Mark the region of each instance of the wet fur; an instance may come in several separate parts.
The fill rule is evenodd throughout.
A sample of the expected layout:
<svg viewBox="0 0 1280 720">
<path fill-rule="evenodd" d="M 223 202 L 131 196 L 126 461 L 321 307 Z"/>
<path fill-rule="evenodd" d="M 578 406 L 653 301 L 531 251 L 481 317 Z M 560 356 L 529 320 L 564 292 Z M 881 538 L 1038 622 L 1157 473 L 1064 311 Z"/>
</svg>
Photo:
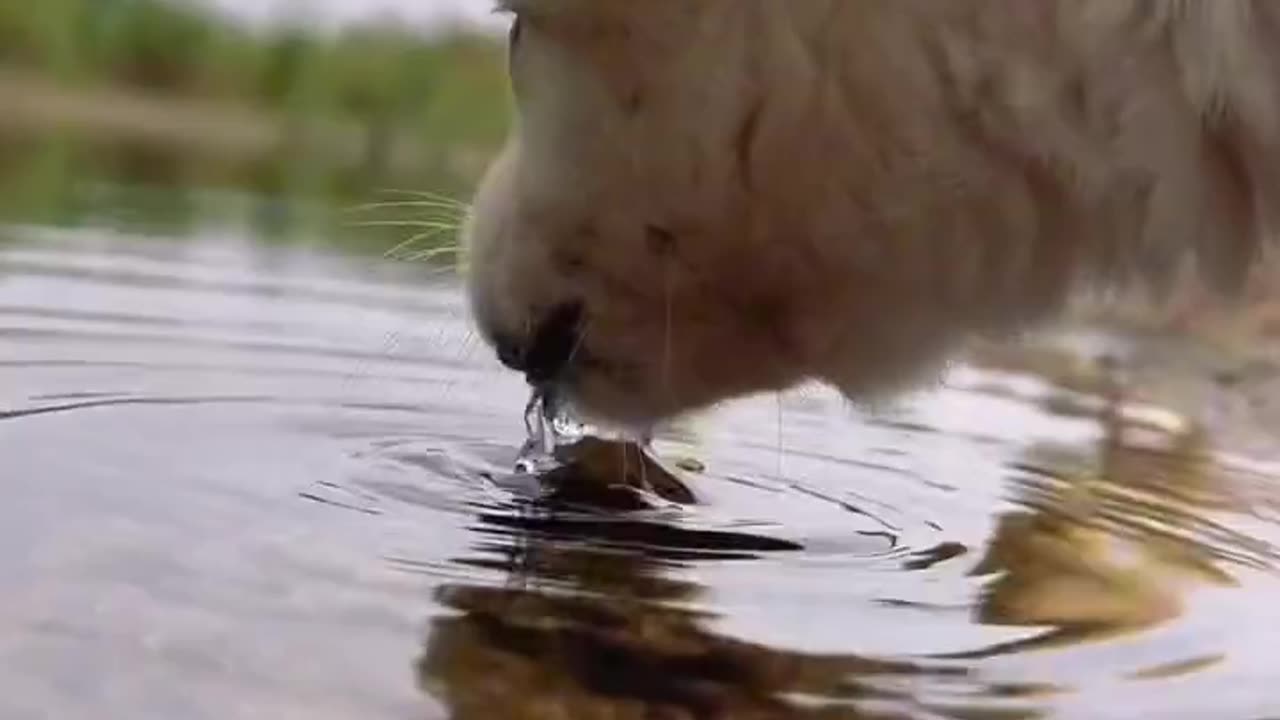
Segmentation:
<svg viewBox="0 0 1280 720">
<path fill-rule="evenodd" d="M 1280 211 L 1280 1 L 1209 0 L 508 0 L 524 27 L 511 61 L 519 124 L 478 193 L 466 233 L 473 309 L 485 337 L 524 337 L 546 308 L 570 298 L 585 300 L 590 322 L 575 371 L 566 377 L 571 394 L 595 417 L 645 424 L 745 393 L 780 389 L 810 378 L 829 381 L 855 400 L 875 398 L 925 379 L 969 336 L 1010 333 L 1043 322 L 1081 291 L 1166 287 L 1188 266 L 1219 290 L 1237 290 L 1267 244 Z"/>
</svg>

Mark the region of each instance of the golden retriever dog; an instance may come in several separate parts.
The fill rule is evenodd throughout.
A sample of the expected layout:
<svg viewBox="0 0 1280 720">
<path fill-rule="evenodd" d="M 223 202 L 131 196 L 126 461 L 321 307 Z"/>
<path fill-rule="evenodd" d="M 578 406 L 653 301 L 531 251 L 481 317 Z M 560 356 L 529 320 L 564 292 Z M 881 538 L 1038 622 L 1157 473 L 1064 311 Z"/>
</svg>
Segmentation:
<svg viewBox="0 0 1280 720">
<path fill-rule="evenodd" d="M 878 399 L 934 376 L 967 338 L 1012 334 L 1044 323 L 1085 291 L 1162 290 L 1188 269 L 1213 289 L 1237 289 L 1268 245 L 1280 206 L 1280 2 L 1270 0 L 505 0 L 500 7 L 513 14 L 508 61 L 518 116 L 511 137 L 480 185 L 464 233 L 470 303 L 480 331 L 506 365 L 524 372 L 535 386 L 559 393 L 589 418 L 642 427 L 745 394 L 781 390 L 811 380 L 830 383 L 854 401 Z"/>
</svg>

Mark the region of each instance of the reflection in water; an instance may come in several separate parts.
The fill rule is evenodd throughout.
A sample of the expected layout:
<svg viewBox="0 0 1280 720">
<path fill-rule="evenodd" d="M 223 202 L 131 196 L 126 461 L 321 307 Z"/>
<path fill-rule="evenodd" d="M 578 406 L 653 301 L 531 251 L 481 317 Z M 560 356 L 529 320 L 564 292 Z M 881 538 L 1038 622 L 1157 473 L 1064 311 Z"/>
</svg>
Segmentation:
<svg viewBox="0 0 1280 720">
<path fill-rule="evenodd" d="M 392 188 L 433 188 L 433 196 L 466 197 L 475 179 L 447 163 L 430 163 L 411 176 L 369 177 L 364 168 L 320 163 L 309 154 L 281 153 L 253 160 L 220 153 L 192 154 L 187 147 L 173 148 L 140 141 L 104 140 L 63 132 L 29 134 L 0 127 L 0 222 L 57 226 L 68 224 L 181 237 L 216 222 L 241 229 L 259 243 L 320 242 L 343 251 L 378 256 L 406 240 L 415 221 L 432 228 L 442 213 L 428 209 L 427 194 L 382 190 Z M 449 244 L 454 239 L 444 232 L 431 234 L 437 244 Z M 0 231 L 0 246 L 10 240 Z"/>
<path fill-rule="evenodd" d="M 769 538 L 726 532 L 696 536 L 655 525 L 649 529 L 653 548 L 612 548 L 596 541 L 596 530 L 609 522 L 577 528 L 573 523 L 509 514 L 490 514 L 487 520 L 509 532 L 489 532 L 506 539 L 477 546 L 478 555 L 458 562 L 502 571 L 508 579 L 505 587 L 453 583 L 440 588 L 436 599 L 455 613 L 436 619 L 418 668 L 423 689 L 448 704 L 456 720 L 502 717 L 515 720 L 553 718 L 865 718 L 890 716 L 858 709 L 855 700 L 890 699 L 897 693 L 870 690 L 859 679 L 932 676 L 942 681 L 966 677 L 964 668 L 870 659 L 851 655 L 809 655 L 728 638 L 706 628 L 707 614 L 694 608 L 703 589 L 696 582 L 678 577 L 691 561 L 746 561 L 781 544 Z"/>
<path fill-rule="evenodd" d="M 418 667 L 422 690 L 445 702 L 456 720 L 493 717 L 526 718 L 1043 718 L 1054 700 L 1075 690 L 1050 678 L 1013 682 L 984 679 L 984 662 L 1025 653 L 1077 647 L 1152 630 L 1181 617 L 1187 595 L 1197 586 L 1232 587 L 1232 567 L 1269 568 L 1276 550 L 1211 518 L 1217 513 L 1249 512 L 1244 485 L 1268 481 L 1225 470 L 1196 426 L 1167 432 L 1140 427 L 1112 403 L 1100 415 L 1101 439 L 1094 447 L 1036 446 L 1016 468 L 1014 509 L 1003 514 L 968 575 L 985 583 L 974 607 L 974 620 L 985 625 L 1039 628 L 1032 636 L 965 652 L 902 657 L 804 653 L 736 639 L 710 629 L 716 613 L 699 608 L 705 588 L 693 579 L 706 563 L 757 562 L 777 553 L 805 551 L 800 545 L 753 534 L 689 532 L 669 523 L 565 513 L 544 504 L 540 509 L 486 508 L 480 512 L 474 553 L 453 562 L 503 574 L 503 587 L 456 582 L 439 588 L 435 599 L 453 612 L 435 619 Z M 1224 654 L 1209 649 L 1191 658 L 1162 657 L 1126 676 L 1132 681 L 1167 679 L 1206 671 L 1225 662 Z M 967 555 L 961 543 L 945 542 L 909 555 L 902 569 L 922 573 Z"/>
<path fill-rule="evenodd" d="M 0 717 L 621 718 L 987 718 L 1280 717 L 1272 639 L 1280 587 L 1273 570 L 1280 527 L 1276 472 L 1220 456 L 1221 429 L 1152 424 L 1153 413 L 1109 411 L 1096 377 L 1070 382 L 1072 368 L 1016 374 L 961 368 L 945 387 L 880 418 L 860 415 L 826 393 L 801 393 L 727 411 L 693 434 L 654 439 L 671 478 L 623 447 L 586 444 L 583 464 L 541 487 L 509 471 L 523 437 L 519 407 L 526 386 L 476 346 L 456 284 L 419 265 L 378 259 L 391 244 L 303 230 L 285 214 L 269 228 L 273 198 L 245 198 L 229 216 L 205 216 L 226 194 L 168 193 L 89 182 L 50 196 L 49 211 L 0 228 L 0 475 L 4 482 L 0 568 Z M 42 159 L 54 189 L 76 166 Z M 423 593 L 430 593 L 430 634 L 420 637 Z M 413 662 L 421 688 L 404 678 Z"/>
<path fill-rule="evenodd" d="M 993 578 L 976 610 L 979 621 L 990 624 L 1053 628 L 1041 637 L 965 655 L 972 657 L 1060 644 L 1080 643 L 1142 631 L 1176 619 L 1184 610 L 1184 598 L 1196 585 L 1233 586 L 1232 565 L 1268 569 L 1276 554 L 1275 548 L 1209 519 L 1212 513 L 1242 513 L 1250 511 L 1240 491 L 1250 477 L 1225 471 L 1215 460 L 1202 430 L 1193 426 L 1166 435 L 1131 426 L 1112 403 L 1102 414 L 1103 437 L 1091 457 L 1072 448 L 1034 447 L 1015 482 L 1016 502 L 1026 509 L 1002 515 L 985 554 L 972 573 Z"/>
</svg>

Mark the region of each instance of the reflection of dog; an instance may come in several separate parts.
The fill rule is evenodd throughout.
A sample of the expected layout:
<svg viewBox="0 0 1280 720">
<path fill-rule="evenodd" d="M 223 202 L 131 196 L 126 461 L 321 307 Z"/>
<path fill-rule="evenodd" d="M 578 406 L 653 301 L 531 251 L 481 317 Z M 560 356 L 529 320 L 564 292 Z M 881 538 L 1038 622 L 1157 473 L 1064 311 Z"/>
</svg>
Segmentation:
<svg viewBox="0 0 1280 720">
<path fill-rule="evenodd" d="M 758 0 L 505 0 L 517 16 L 510 50 L 518 129 L 480 188 L 466 232 L 472 301 L 480 327 L 506 363 L 557 385 L 595 418 L 647 423 L 744 393 L 788 387 L 808 377 L 831 381 L 853 398 L 867 398 L 917 380 L 968 335 L 1016 330 L 1059 309 L 1073 292 L 1091 287 L 1164 286 L 1188 259 L 1216 286 L 1235 289 L 1250 268 L 1280 205 L 1280 3 L 1245 0 L 872 1 Z"/>
<path fill-rule="evenodd" d="M 916 704 L 912 695 L 923 682 L 956 682 L 966 670 L 940 664 L 933 666 L 848 655 L 816 655 L 776 649 L 720 635 L 708 628 L 704 614 L 681 606 L 701 594 L 702 588 L 671 573 L 672 561 L 739 548 L 768 548 L 770 539 L 746 534 L 686 535 L 654 525 L 652 549 L 629 552 L 599 541 L 588 522 L 578 534 L 571 523 L 557 525 L 562 537 L 548 538 L 547 526 L 535 524 L 536 534 L 524 535 L 515 521 L 490 516 L 486 519 L 517 530 L 511 547 L 487 543 L 483 557 L 469 559 L 470 564 L 512 572 L 508 588 L 450 584 L 440 591 L 439 600 L 454 612 L 436 618 L 416 668 L 422 689 L 445 704 L 453 720 L 512 719 L 637 720 L 655 718 L 854 720 L 871 716 L 851 706 L 877 688 L 874 698 L 883 704 Z M 790 702 L 793 697 L 830 698 L 831 704 Z M 494 558 L 493 550 L 508 552 L 506 558 Z"/>
<path fill-rule="evenodd" d="M 975 657 L 1092 641 L 1142 631 L 1173 621 L 1184 612 L 1185 598 L 1197 586 L 1233 586 L 1235 571 L 1253 565 L 1267 566 L 1267 548 L 1244 537 L 1205 532 L 1211 526 L 1204 514 L 1214 510 L 1244 511 L 1232 479 L 1216 465 L 1205 437 L 1197 430 L 1178 429 L 1155 442 L 1131 443 L 1126 434 L 1152 430 L 1115 413 L 1104 417 L 1104 441 L 1081 456 L 1079 450 L 1042 446 L 1033 449 L 1024 468 L 1030 472 L 1016 486 L 1023 510 L 1001 514 L 983 558 L 971 572 L 992 578 L 976 610 L 977 619 L 988 624 L 1053 628 L 1044 634 L 960 656 Z M 1096 449 L 1097 469 L 1087 469 Z"/>
</svg>

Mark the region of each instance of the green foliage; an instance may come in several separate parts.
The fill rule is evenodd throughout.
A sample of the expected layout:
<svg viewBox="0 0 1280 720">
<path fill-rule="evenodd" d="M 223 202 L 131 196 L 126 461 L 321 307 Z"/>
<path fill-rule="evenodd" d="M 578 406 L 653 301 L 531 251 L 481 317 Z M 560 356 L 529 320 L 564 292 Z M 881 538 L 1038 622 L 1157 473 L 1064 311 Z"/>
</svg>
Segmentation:
<svg viewBox="0 0 1280 720">
<path fill-rule="evenodd" d="M 132 228 L 157 226 L 174 234 L 194 216 L 193 206 L 213 199 L 262 224 L 261 233 L 286 238 L 325 238 L 350 251 L 379 253 L 402 245 L 440 211 L 419 196 L 385 190 L 419 190 L 464 199 L 487 158 L 505 135 L 510 114 L 504 52 L 495 37 L 459 32 L 427 38 L 390 25 L 368 24 L 335 33 L 316 33 L 295 28 L 249 29 L 177 0 L 0 0 L 0 108 L 8 93 L 46 92 L 65 116 L 50 126 L 37 114 L 34 124 L 0 124 L 0 222 L 76 223 L 87 216 Z M 118 121 L 120 117 L 210 119 L 198 134 L 176 136 Z M 430 232 L 412 242 L 414 252 L 451 242 L 450 234 Z M 246 128 L 264 129 L 271 142 L 239 141 Z M 379 201 L 389 204 L 358 213 L 345 210 Z"/>
<path fill-rule="evenodd" d="M 429 39 L 389 25 L 371 24 L 325 35 L 293 29 L 252 31 L 190 5 L 168 0 L 41 0 L 32 3 L 0 2 L 0 67 L 19 68 L 84 86 L 119 88 L 260 107 L 310 120 L 349 120 L 379 131 L 411 132 L 425 143 L 491 147 L 501 139 L 509 117 L 501 47 L 489 36 L 457 34 Z"/>
</svg>

